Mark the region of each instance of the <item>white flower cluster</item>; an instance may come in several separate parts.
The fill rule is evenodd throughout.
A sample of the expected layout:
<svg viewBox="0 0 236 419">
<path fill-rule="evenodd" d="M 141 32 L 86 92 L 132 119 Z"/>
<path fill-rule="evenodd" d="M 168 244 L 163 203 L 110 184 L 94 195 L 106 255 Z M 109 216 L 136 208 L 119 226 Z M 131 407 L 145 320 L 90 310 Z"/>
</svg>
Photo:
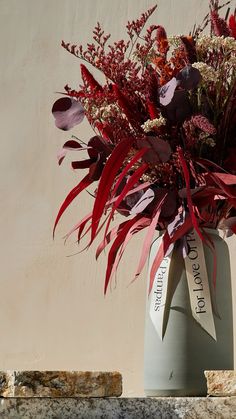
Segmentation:
<svg viewBox="0 0 236 419">
<path fill-rule="evenodd" d="M 213 138 L 208 137 L 208 139 L 207 137 L 204 141 L 205 144 L 211 147 L 213 147 L 217 144 L 216 143 Z"/>
<path fill-rule="evenodd" d="M 100 106 L 99 112 L 100 110 L 100 115 L 102 119 L 106 119 L 114 115 L 114 113 L 120 112 L 120 109 L 118 105 L 114 104 L 108 104 L 108 105 L 101 107 Z"/>
<path fill-rule="evenodd" d="M 203 62 L 196 62 L 192 64 L 192 67 L 198 69 L 202 77 L 203 81 L 208 82 L 214 81 L 216 80 L 218 76 L 218 72 L 212 67 Z"/>
<path fill-rule="evenodd" d="M 148 119 L 141 127 L 143 128 L 144 132 L 149 132 L 153 130 L 153 128 L 157 128 L 161 126 L 166 124 L 166 119 L 161 116 L 158 118 L 152 119 Z"/>
<path fill-rule="evenodd" d="M 200 142 L 207 145 L 210 147 L 214 147 L 216 144 L 215 140 L 212 138 L 208 136 L 210 135 L 203 133 L 201 133 L 199 137 Z"/>
<path fill-rule="evenodd" d="M 226 37 L 220 36 L 222 37 L 216 36 L 211 36 L 203 35 L 203 36 L 197 39 L 196 46 L 197 50 L 200 49 L 206 50 L 213 49 L 218 49 L 222 47 L 223 48 L 225 52 L 236 51 L 236 40 L 232 37 Z"/>
<path fill-rule="evenodd" d="M 97 105 L 92 105 L 89 103 L 89 99 L 85 99 L 84 102 L 84 108 L 89 112 L 93 119 L 104 120 L 108 119 L 110 117 L 114 116 L 115 113 L 121 113 L 119 106 L 115 104 L 106 104 L 105 102 L 104 106 L 100 107 L 95 106 Z"/>
<path fill-rule="evenodd" d="M 176 47 L 179 47 L 181 43 L 181 35 L 175 35 L 168 37 L 168 41 L 169 45 Z"/>
<path fill-rule="evenodd" d="M 225 62 L 224 66 L 227 68 L 225 69 L 231 69 L 235 71 L 236 69 L 236 56 L 232 56 Z"/>
</svg>

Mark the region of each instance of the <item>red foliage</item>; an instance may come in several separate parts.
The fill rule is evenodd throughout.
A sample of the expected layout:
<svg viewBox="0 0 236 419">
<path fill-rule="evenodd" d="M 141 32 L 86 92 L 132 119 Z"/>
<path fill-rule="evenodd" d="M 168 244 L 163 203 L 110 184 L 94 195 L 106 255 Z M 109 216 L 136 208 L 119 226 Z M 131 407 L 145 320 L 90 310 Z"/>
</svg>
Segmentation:
<svg viewBox="0 0 236 419">
<path fill-rule="evenodd" d="M 62 46 L 69 52 L 101 72 L 105 78 L 103 84 L 99 83 L 85 65 L 81 63 L 81 75 L 83 83 L 77 91 L 65 85 L 65 95 L 82 106 L 82 111 L 97 134 L 85 144 L 80 140 L 67 141 L 59 157 L 60 164 L 68 150 L 78 153 L 86 150 L 89 158 L 71 161 L 74 169 L 88 169 L 88 173 L 68 195 L 60 209 L 55 222 L 54 231 L 64 211 L 73 200 L 94 181 L 98 181 L 94 193 L 93 211 L 83 218 L 68 234 L 66 238 L 73 232 L 78 231 L 78 241 L 90 231 L 91 237 L 88 246 L 93 242 L 101 229 L 105 227 L 104 239 L 97 248 L 97 255 L 112 242 L 108 257 L 108 263 L 104 288 L 105 292 L 117 268 L 123 253 L 132 236 L 147 227 L 147 233 L 142 249 L 137 275 L 141 272 L 147 257 L 155 229 L 165 229 L 182 214 L 183 220 L 171 236 L 166 232 L 151 271 L 151 286 L 157 269 L 169 246 L 194 227 L 203 241 L 202 227 L 217 227 L 222 220 L 230 220 L 236 213 L 236 161 L 234 157 L 236 134 L 236 89 L 235 68 L 226 61 L 236 55 L 236 48 L 226 52 L 225 46 L 214 48 L 206 45 L 198 46 L 205 23 L 210 22 L 213 34 L 223 42 L 224 37 L 233 36 L 236 40 L 236 25 L 235 16 L 231 15 L 228 23 L 219 14 L 218 0 L 210 0 L 211 9 L 202 27 L 198 27 L 190 36 L 181 36 L 173 46 L 162 25 L 152 25 L 141 35 L 147 21 L 157 7 L 151 8 L 138 19 L 127 23 L 128 41 L 120 40 L 111 45 L 107 44 L 110 36 L 105 34 L 99 23 L 94 27 L 92 43 L 88 43 L 86 48 L 62 42 Z M 111 223 L 117 212 L 129 217 L 126 221 L 111 229 Z M 216 76 L 216 80 L 201 70 L 202 63 Z M 138 215 L 136 211 L 141 201 L 149 198 Z M 196 67 L 195 62 L 200 62 L 200 70 Z M 234 233 L 236 223 L 231 223 Z M 70 116 L 74 124 L 74 113 Z"/>
</svg>

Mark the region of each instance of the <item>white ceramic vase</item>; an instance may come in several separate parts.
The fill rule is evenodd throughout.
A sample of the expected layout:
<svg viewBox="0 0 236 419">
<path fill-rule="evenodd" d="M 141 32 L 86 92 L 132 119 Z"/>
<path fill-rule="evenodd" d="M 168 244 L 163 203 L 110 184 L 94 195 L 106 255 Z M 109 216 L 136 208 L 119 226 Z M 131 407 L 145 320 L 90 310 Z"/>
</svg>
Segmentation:
<svg viewBox="0 0 236 419">
<path fill-rule="evenodd" d="M 231 280 L 229 254 L 227 245 L 216 230 L 207 230 L 214 243 L 217 259 L 217 273 L 215 294 L 219 317 L 214 316 L 217 340 L 216 341 L 193 319 L 190 304 L 190 300 L 183 258 L 176 249 L 172 256 L 170 277 L 172 282 L 172 291 L 167 302 L 168 317 L 163 341 L 158 335 L 149 314 L 150 297 L 148 298 L 146 312 L 144 370 L 144 387 L 146 396 L 199 396 L 206 395 L 207 391 L 204 370 L 228 370 L 233 369 L 233 328 Z M 212 279 L 213 263 L 212 252 L 204 244 L 204 251 L 208 275 Z M 149 262 L 150 266 L 160 245 L 161 236 L 152 245 Z"/>
</svg>

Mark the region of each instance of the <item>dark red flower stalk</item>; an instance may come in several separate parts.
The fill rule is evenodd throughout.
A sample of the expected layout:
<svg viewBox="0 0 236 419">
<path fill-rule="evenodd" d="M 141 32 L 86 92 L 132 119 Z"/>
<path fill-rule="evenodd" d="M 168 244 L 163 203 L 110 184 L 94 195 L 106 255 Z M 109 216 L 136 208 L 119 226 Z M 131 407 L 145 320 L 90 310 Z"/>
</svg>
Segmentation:
<svg viewBox="0 0 236 419">
<path fill-rule="evenodd" d="M 157 104 L 158 102 L 158 97 L 157 93 L 159 88 L 159 83 L 158 76 L 156 70 L 155 71 L 151 65 L 147 66 L 144 76 L 146 89 L 146 95 L 149 101 Z"/>
<path fill-rule="evenodd" d="M 192 116 L 191 120 L 190 120 L 194 126 L 200 129 L 206 133 L 214 135 L 215 133 L 216 135 L 216 129 L 210 122 L 207 118 L 202 115 L 196 115 Z"/>
<path fill-rule="evenodd" d="M 97 91 L 103 91 L 102 86 L 97 82 L 93 76 L 89 71 L 84 64 L 82 64 L 80 65 L 81 71 L 81 75 L 84 82 L 85 83 L 87 83 L 91 89 L 93 89 Z"/>
</svg>

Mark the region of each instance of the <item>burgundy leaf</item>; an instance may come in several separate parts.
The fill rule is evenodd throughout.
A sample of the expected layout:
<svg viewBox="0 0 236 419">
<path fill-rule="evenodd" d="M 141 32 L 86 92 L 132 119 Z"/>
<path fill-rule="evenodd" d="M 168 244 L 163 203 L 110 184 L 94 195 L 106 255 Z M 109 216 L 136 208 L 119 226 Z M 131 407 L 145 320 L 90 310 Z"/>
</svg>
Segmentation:
<svg viewBox="0 0 236 419">
<path fill-rule="evenodd" d="M 185 67 L 176 75 L 176 79 L 178 80 L 179 84 L 180 87 L 186 90 L 192 90 L 196 88 L 201 80 L 201 75 L 198 69 L 195 68 L 190 65 L 189 65 Z"/>
<path fill-rule="evenodd" d="M 89 168 L 92 162 L 91 159 L 85 159 L 87 160 L 77 161 L 73 161 L 71 164 L 72 168 L 75 169 L 82 169 Z"/>
<path fill-rule="evenodd" d="M 92 158 L 92 153 L 91 155 L 89 154 L 93 151 L 91 150 L 96 150 L 98 154 L 99 153 L 105 154 L 103 155 L 107 157 L 111 154 L 112 149 L 110 143 L 109 145 L 108 141 L 103 138 L 99 136 L 95 136 L 91 138 L 88 143 L 88 146 L 91 147 L 88 151 L 88 153 Z"/>
<path fill-rule="evenodd" d="M 137 141 L 137 145 L 139 148 L 143 147 L 147 147 L 148 151 L 144 154 L 143 159 L 145 162 L 149 163 L 156 164 L 160 162 L 167 162 L 169 159 L 171 155 L 171 148 L 168 142 L 163 140 L 160 138 L 152 136 L 148 136 L 144 139 L 138 139 Z"/>
<path fill-rule="evenodd" d="M 175 90 L 178 84 L 178 83 L 175 77 L 173 77 L 169 82 L 162 86 L 159 90 L 159 100 L 161 105 L 166 106 L 170 103 L 174 95 Z"/>
<path fill-rule="evenodd" d="M 143 212 L 148 205 L 152 202 L 155 196 L 153 189 L 149 188 L 143 193 L 141 197 L 131 209 L 130 214 L 132 215 L 137 214 Z"/>
<path fill-rule="evenodd" d="M 104 167 L 104 163 L 101 157 L 101 155 L 98 155 L 97 161 L 92 163 L 90 166 L 89 171 L 89 177 L 95 181 L 99 180 L 101 176 Z"/>
<path fill-rule="evenodd" d="M 76 125 L 82 122 L 84 115 L 84 111 L 83 107 L 80 102 L 74 99 L 69 97 L 64 97 L 66 98 L 61 98 L 57 100 L 54 104 L 52 108 L 52 112 L 55 119 L 55 123 L 57 127 L 63 130 L 68 130 L 72 128 Z"/>
<path fill-rule="evenodd" d="M 78 141 L 74 140 L 69 140 L 63 145 L 63 149 L 72 150 L 79 149 L 83 148 L 81 144 Z"/>
<path fill-rule="evenodd" d="M 192 112 L 191 106 L 188 95 L 187 91 L 183 90 L 176 90 L 173 97 L 172 101 L 166 106 L 162 108 L 162 112 L 163 116 L 173 123 L 182 122 L 187 118 L 191 116 Z"/>
</svg>

